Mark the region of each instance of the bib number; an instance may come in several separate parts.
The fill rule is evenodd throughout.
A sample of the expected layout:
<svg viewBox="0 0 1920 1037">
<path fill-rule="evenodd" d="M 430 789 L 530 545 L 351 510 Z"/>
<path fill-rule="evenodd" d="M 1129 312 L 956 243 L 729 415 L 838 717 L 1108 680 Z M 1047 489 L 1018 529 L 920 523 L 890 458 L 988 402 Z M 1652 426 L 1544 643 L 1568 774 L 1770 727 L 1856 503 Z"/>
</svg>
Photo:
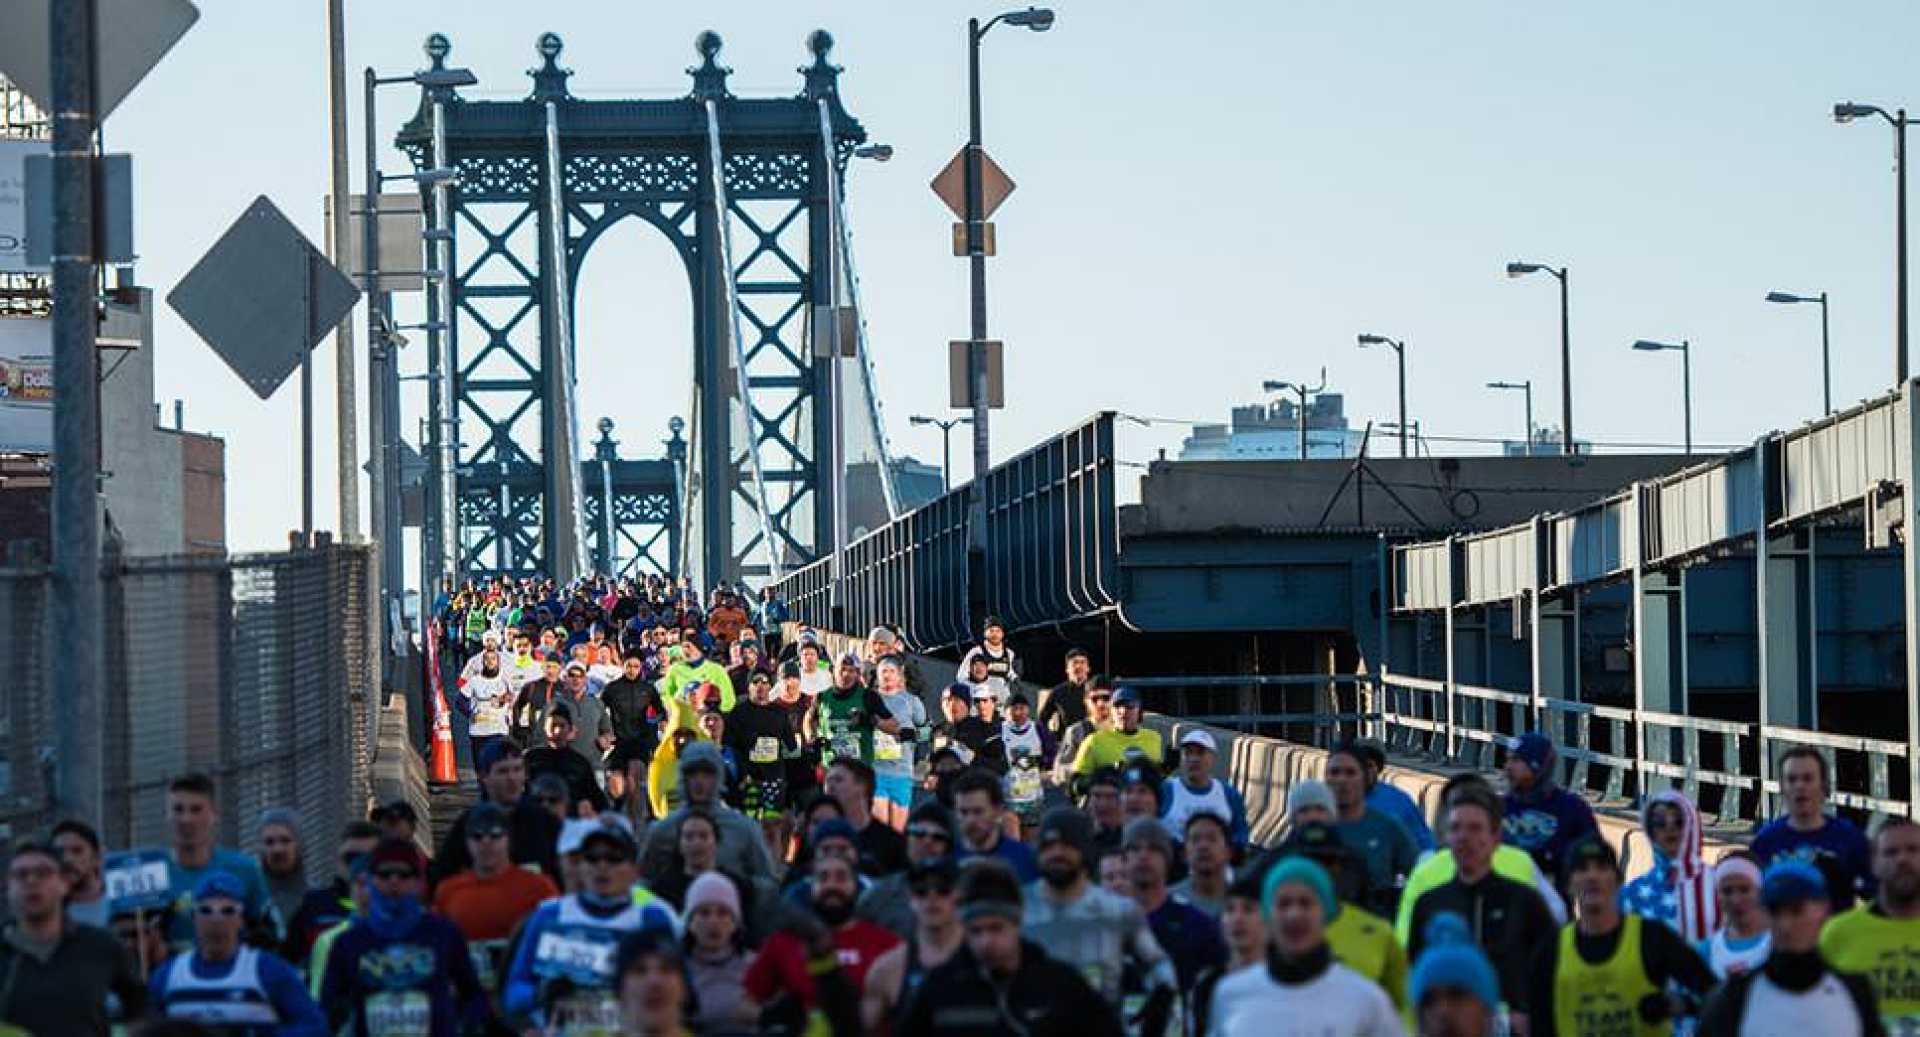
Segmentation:
<svg viewBox="0 0 1920 1037">
<path fill-rule="evenodd" d="M 898 739 L 884 731 L 876 730 L 873 736 L 874 740 L 874 759 L 884 761 L 897 761 L 903 759 L 903 752 L 901 744 Z"/>
<path fill-rule="evenodd" d="M 421 991 L 384 991 L 368 997 L 364 1007 L 364 1016 L 369 1037 L 430 1037 L 431 1006 L 427 995 Z"/>
<path fill-rule="evenodd" d="M 609 991 L 599 990 L 579 992 L 567 995 L 556 1002 L 550 1016 L 554 1026 L 554 1032 L 561 1037 L 620 1037 L 623 1032 L 619 1003 Z"/>
<path fill-rule="evenodd" d="M 542 933 L 536 946 L 534 968 L 535 974 L 545 979 L 564 978 L 577 985 L 584 986 L 605 987 L 610 983 L 614 972 L 617 934 L 605 930 L 580 928 L 571 930 L 562 929 Z"/>
<path fill-rule="evenodd" d="M 780 757 L 780 743 L 778 738 L 763 735 L 756 738 L 749 752 L 749 762 L 755 764 L 770 764 L 778 761 Z"/>
<path fill-rule="evenodd" d="M 835 758 L 858 758 L 860 754 L 860 740 L 857 734 L 835 734 L 830 741 L 830 749 Z"/>
<path fill-rule="evenodd" d="M 1042 779 L 1038 770 L 1031 768 L 1020 768 L 1010 772 L 1008 776 L 1008 799 L 1014 803 L 1030 803 L 1038 800 L 1043 796 Z"/>
</svg>

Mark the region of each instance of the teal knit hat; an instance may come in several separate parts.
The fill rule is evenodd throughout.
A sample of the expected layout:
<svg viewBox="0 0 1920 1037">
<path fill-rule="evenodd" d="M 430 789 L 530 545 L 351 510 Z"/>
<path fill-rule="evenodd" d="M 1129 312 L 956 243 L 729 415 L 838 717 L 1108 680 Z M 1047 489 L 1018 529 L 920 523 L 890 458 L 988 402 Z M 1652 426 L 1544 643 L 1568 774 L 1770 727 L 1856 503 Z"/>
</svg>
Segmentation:
<svg viewBox="0 0 1920 1037">
<path fill-rule="evenodd" d="M 1276 863 L 1269 871 L 1262 888 L 1261 904 L 1264 917 L 1271 918 L 1276 891 L 1281 885 L 1293 883 L 1303 884 L 1313 891 L 1320 901 L 1326 918 L 1331 920 L 1339 911 L 1330 876 L 1321 865 L 1305 857 L 1289 856 Z"/>
</svg>

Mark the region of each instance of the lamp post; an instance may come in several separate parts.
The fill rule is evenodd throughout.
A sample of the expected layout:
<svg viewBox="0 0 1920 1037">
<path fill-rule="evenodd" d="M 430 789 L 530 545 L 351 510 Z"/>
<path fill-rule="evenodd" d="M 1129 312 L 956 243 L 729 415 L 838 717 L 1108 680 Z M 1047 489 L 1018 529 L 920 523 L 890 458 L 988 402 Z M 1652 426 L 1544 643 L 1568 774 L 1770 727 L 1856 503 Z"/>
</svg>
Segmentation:
<svg viewBox="0 0 1920 1037">
<path fill-rule="evenodd" d="M 1517 278 L 1539 272 L 1546 272 L 1558 279 L 1560 292 L 1562 383 L 1562 452 L 1568 454 L 1575 452 L 1572 410 L 1569 318 L 1568 309 L 1568 267 L 1555 268 L 1547 265 L 1520 261 L 1507 263 L 1506 273 L 1509 278 Z"/>
<path fill-rule="evenodd" d="M 951 491 L 951 463 L 950 434 L 955 426 L 973 422 L 971 416 L 964 415 L 949 419 L 943 419 L 921 415 L 914 415 L 909 418 L 910 424 L 917 426 L 935 426 L 941 429 L 943 446 L 943 491 Z"/>
<path fill-rule="evenodd" d="M 1400 456 L 1404 458 L 1408 456 L 1407 425 L 1406 377 L 1404 341 L 1397 341 L 1381 335 L 1373 334 L 1360 334 L 1357 338 L 1358 345 L 1362 348 L 1372 345 L 1386 345 L 1392 348 L 1396 355 L 1398 370 L 1399 426 L 1399 446 Z"/>
<path fill-rule="evenodd" d="M 1765 298 L 1769 303 L 1786 304 L 1816 303 L 1820 306 L 1821 318 L 1821 361 L 1823 385 L 1823 412 L 1829 414 L 1833 411 L 1831 396 L 1830 347 L 1828 316 L 1828 294 L 1824 291 L 1816 296 L 1805 296 L 1779 291 L 1771 291 Z"/>
<path fill-rule="evenodd" d="M 1683 421 L 1685 453 L 1692 456 L 1690 368 L 1690 342 L 1684 339 L 1677 344 L 1642 339 L 1634 342 L 1631 347 L 1636 350 L 1653 352 L 1664 351 L 1677 351 L 1681 353 L 1683 369 Z"/>
<path fill-rule="evenodd" d="M 1270 393 L 1293 392 L 1299 397 L 1297 416 L 1298 449 L 1301 461 L 1307 460 L 1309 446 L 1308 435 L 1307 402 L 1309 395 L 1323 392 L 1326 386 L 1325 372 L 1323 368 L 1319 385 L 1310 387 L 1303 381 L 1298 382 L 1269 380 L 1262 383 L 1263 391 Z"/>
<path fill-rule="evenodd" d="M 982 24 L 976 18 L 967 21 L 969 132 L 964 169 L 965 207 L 965 239 L 970 275 L 970 334 L 968 365 L 973 433 L 973 471 L 968 493 L 968 588 L 970 613 L 984 613 L 986 582 L 986 505 L 984 481 L 990 465 L 987 369 L 984 343 L 988 334 L 987 313 L 982 156 L 982 111 L 979 68 L 981 39 L 1001 21 L 1040 33 L 1050 29 L 1056 17 L 1050 8 L 1031 8 L 1003 13 Z M 975 628 L 982 616 L 972 614 Z"/>
<path fill-rule="evenodd" d="M 1905 164 L 1907 113 L 1903 107 L 1891 114 L 1877 106 L 1843 102 L 1833 105 L 1832 115 L 1836 123 L 1845 124 L 1868 115 L 1876 115 L 1885 120 L 1895 131 L 1896 212 L 1895 217 L 1896 261 L 1895 313 L 1896 325 L 1896 381 L 1903 385 L 1908 377 L 1908 357 L 1909 335 L 1907 278 L 1907 213 Z"/>
<path fill-rule="evenodd" d="M 1521 390 L 1524 394 L 1526 429 L 1525 456 L 1531 457 L 1534 453 L 1534 425 L 1531 390 L 1531 379 L 1520 382 L 1494 381 L 1486 383 L 1487 388 L 1497 390 Z"/>
<path fill-rule="evenodd" d="M 398 452 L 400 415 L 397 349 L 406 341 L 392 317 L 389 296 L 380 289 L 380 278 L 424 274 L 434 280 L 448 276 L 445 270 L 385 272 L 380 270 L 378 225 L 382 188 L 388 182 L 407 181 L 440 193 L 458 182 L 454 170 L 435 168 L 397 176 L 382 175 L 378 161 L 377 89 L 382 86 L 413 85 L 430 90 L 476 85 L 477 77 L 468 69 L 443 67 L 442 61 L 451 46 L 437 33 L 426 45 L 434 67 L 407 75 L 383 77 L 370 67 L 363 72 L 364 134 L 364 195 L 360 226 L 363 287 L 366 295 L 369 375 L 369 467 L 371 525 L 379 545 L 379 628 L 383 676 L 391 676 L 391 603 L 402 600 L 404 579 L 402 544 L 404 538 L 398 478 Z M 423 570 L 423 602 L 429 600 L 425 588 L 432 576 Z M 416 326 L 432 332 L 440 322 Z"/>
</svg>

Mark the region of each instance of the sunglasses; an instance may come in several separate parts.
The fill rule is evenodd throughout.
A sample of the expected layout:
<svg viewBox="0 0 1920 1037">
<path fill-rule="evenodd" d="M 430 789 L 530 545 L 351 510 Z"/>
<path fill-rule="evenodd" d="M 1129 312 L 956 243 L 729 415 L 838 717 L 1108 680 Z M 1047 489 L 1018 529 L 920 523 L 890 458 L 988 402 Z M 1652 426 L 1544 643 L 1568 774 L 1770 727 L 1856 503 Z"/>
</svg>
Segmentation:
<svg viewBox="0 0 1920 1037">
<path fill-rule="evenodd" d="M 909 828 L 905 834 L 910 838 L 931 839 L 951 842 L 951 837 L 949 833 L 941 829 L 923 828 Z"/>
<path fill-rule="evenodd" d="M 205 917 L 235 917 L 241 914 L 241 906 L 229 903 L 221 904 L 202 904 L 196 906 L 196 914 Z"/>
<path fill-rule="evenodd" d="M 632 860 L 630 856 L 618 854 L 599 853 L 583 854 L 582 859 L 586 864 L 606 865 L 626 863 Z"/>
<path fill-rule="evenodd" d="M 1103 703 L 1111 701 L 1112 695 L 1092 695 L 1087 697 L 1089 702 L 1099 702 Z"/>
<path fill-rule="evenodd" d="M 911 884 L 910 889 L 911 894 L 915 896 L 946 895 L 952 894 L 956 887 L 954 883 L 942 881 L 924 881 Z"/>
<path fill-rule="evenodd" d="M 493 829 L 484 831 L 471 831 L 467 834 L 470 839 L 483 841 L 497 839 L 503 839 L 507 837 L 507 832 L 503 829 Z"/>
<path fill-rule="evenodd" d="M 418 878 L 418 873 L 412 868 L 380 868 L 374 870 L 373 874 L 376 879 L 392 881 L 404 881 Z"/>
</svg>

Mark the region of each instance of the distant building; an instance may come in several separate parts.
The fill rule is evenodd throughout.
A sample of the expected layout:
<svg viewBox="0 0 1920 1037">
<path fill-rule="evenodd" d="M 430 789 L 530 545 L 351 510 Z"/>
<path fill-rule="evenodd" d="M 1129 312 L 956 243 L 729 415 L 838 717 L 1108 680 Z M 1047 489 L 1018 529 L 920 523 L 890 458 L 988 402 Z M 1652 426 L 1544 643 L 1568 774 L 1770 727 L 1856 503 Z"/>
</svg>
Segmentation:
<svg viewBox="0 0 1920 1037">
<path fill-rule="evenodd" d="M 1560 430 L 1556 428 L 1538 428 L 1533 431 L 1532 456 L 1560 455 L 1563 438 Z M 1506 456 L 1525 456 L 1529 455 L 1528 444 L 1523 441 L 1504 441 L 1502 445 L 1502 453 Z M 1591 441 L 1575 439 L 1574 444 L 1574 454 L 1589 454 L 1593 453 Z"/>
<path fill-rule="evenodd" d="M 876 477 L 877 467 L 873 460 L 852 461 L 847 468 L 847 482 L 850 507 L 848 518 L 850 538 L 856 539 L 888 522 L 884 497 Z M 891 458 L 892 479 L 898 513 L 902 514 L 920 507 L 943 494 L 943 482 L 940 467 L 927 464 L 909 456 Z"/>
<path fill-rule="evenodd" d="M 1269 405 L 1256 404 L 1233 407 L 1229 424 L 1196 424 L 1182 445 L 1178 460 L 1188 461 L 1300 459 L 1299 438 L 1299 409 L 1293 399 L 1284 397 Z M 1308 459 L 1337 459 L 1356 455 L 1366 432 L 1349 428 L 1344 411 L 1344 394 L 1322 393 L 1311 398 L 1306 409 Z"/>
</svg>

